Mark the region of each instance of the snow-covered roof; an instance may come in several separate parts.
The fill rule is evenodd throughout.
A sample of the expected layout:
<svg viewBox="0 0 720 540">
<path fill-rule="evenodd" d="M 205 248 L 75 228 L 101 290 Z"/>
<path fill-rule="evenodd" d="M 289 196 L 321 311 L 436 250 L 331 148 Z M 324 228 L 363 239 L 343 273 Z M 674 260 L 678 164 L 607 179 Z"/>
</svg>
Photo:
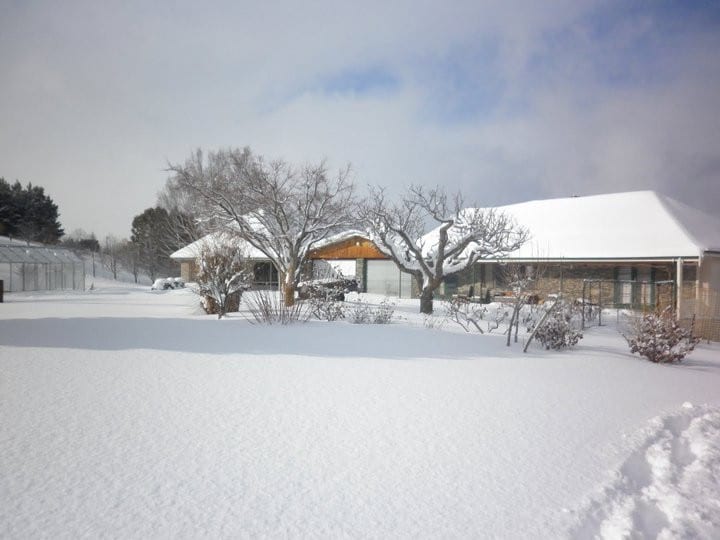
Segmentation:
<svg viewBox="0 0 720 540">
<path fill-rule="evenodd" d="M 315 250 L 347 240 L 358 237 L 368 240 L 370 240 L 369 236 L 366 232 L 354 229 L 350 229 L 330 236 L 313 244 L 312 249 Z"/>
<path fill-rule="evenodd" d="M 0 236 L 0 244 L 3 245 L 34 246 L 39 247 L 44 247 L 44 244 L 36 242 L 28 242 L 24 240 L 16 238 L 13 238 L 5 236 Z"/>
<path fill-rule="evenodd" d="M 720 251 L 720 220 L 668 197 L 651 191 L 638 191 L 588 196 L 529 201 L 495 208 L 498 212 L 504 212 L 529 231 L 530 239 L 518 250 L 508 255 L 509 259 L 644 259 L 686 257 L 697 258 L 707 251 Z"/>
<path fill-rule="evenodd" d="M 177 260 L 192 259 L 198 259 L 204 249 L 210 249 L 218 247 L 231 245 L 242 251 L 246 259 L 258 259 L 267 260 L 267 256 L 259 250 L 238 236 L 224 232 L 217 232 L 209 234 L 171 254 L 170 258 Z"/>
<path fill-rule="evenodd" d="M 23 241 L 12 240 L 6 237 L 0 237 L 0 263 L 61 263 L 65 262 L 76 263 L 81 263 L 82 261 L 72 250 L 56 245 L 44 245 L 36 243 L 30 243 L 29 245 Z"/>
<path fill-rule="evenodd" d="M 604 258 L 652 258 L 699 257 L 704 252 L 720 248 L 720 221 L 698 210 L 650 190 L 589 196 L 534 201 L 501 207 L 500 210 L 505 211 L 530 231 L 531 239 L 510 257 L 526 257 L 587 259 Z"/>
</svg>

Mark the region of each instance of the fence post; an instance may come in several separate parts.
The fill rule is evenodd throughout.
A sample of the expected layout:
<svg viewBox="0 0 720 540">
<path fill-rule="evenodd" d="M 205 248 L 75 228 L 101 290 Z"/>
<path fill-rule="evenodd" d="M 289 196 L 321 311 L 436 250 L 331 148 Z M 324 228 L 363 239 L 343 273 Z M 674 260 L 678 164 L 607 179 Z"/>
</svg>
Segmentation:
<svg viewBox="0 0 720 540">
<path fill-rule="evenodd" d="M 676 264 L 676 281 L 677 285 L 676 294 L 676 318 L 679 322 L 682 317 L 683 300 L 682 296 L 683 272 L 683 259 L 678 257 Z"/>
<path fill-rule="evenodd" d="M 2 280 L 0 280 L 0 303 L 3 303 L 4 285 L 4 281 Z"/>
<path fill-rule="evenodd" d="M 582 318 L 581 329 L 584 330 L 585 328 L 585 304 L 586 288 L 587 284 L 586 280 L 583 280 L 582 297 L 582 301 L 581 308 L 582 312 L 581 314 Z"/>
</svg>

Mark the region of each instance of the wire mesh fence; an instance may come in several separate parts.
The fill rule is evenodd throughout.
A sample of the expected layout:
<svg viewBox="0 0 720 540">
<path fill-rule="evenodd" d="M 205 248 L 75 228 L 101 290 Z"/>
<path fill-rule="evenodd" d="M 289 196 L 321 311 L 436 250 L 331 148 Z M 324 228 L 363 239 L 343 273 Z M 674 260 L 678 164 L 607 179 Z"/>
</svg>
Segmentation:
<svg viewBox="0 0 720 540">
<path fill-rule="evenodd" d="M 614 324 L 622 328 L 632 323 L 644 314 L 660 312 L 669 307 L 674 310 L 679 305 L 678 319 L 684 327 L 693 327 L 695 335 L 714 341 L 720 341 L 720 294 L 715 290 L 707 287 L 701 288 L 694 281 L 685 283 L 679 289 L 674 281 L 656 281 L 601 280 L 589 279 L 583 282 L 582 302 L 583 308 L 583 328 L 596 325 Z"/>
<path fill-rule="evenodd" d="M 680 310 L 680 321 L 683 326 L 693 326 L 695 335 L 709 340 L 720 341 L 720 292 L 709 287 L 683 286 L 681 293 Z"/>
</svg>

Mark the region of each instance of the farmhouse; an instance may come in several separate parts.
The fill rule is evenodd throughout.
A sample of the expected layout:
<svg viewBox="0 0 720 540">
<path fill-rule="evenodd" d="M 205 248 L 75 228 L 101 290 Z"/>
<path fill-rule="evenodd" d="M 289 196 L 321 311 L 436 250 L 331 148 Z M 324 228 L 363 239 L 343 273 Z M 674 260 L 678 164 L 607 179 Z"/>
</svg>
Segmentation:
<svg viewBox="0 0 720 540">
<path fill-rule="evenodd" d="M 720 219 L 650 190 L 591 196 L 532 201 L 495 208 L 512 217 L 530 232 L 530 241 L 501 261 L 484 261 L 446 281 L 442 292 L 446 295 L 472 293 L 479 296 L 509 287 L 503 271 L 509 264 L 522 265 L 526 272 L 537 274 L 537 288 L 541 296 L 558 291 L 573 298 L 586 297 L 605 306 L 652 308 L 674 304 L 681 319 L 688 321 L 694 317 L 697 331 L 704 336 L 720 340 Z"/>
<path fill-rule="evenodd" d="M 345 277 L 358 279 L 364 292 L 407 298 L 411 298 L 411 277 L 407 274 L 401 273 L 395 264 L 375 246 L 365 233 L 355 230 L 349 230 L 330 237 L 318 243 L 309 255 L 310 263 L 306 270 L 307 276 L 322 277 L 340 274 Z M 277 287 L 279 283 L 277 270 L 268 258 L 259 250 L 238 237 L 231 238 L 221 233 L 211 233 L 171 254 L 171 258 L 180 264 L 181 276 L 185 282 L 193 281 L 199 270 L 199 260 L 203 250 L 219 244 L 226 245 L 230 243 L 244 253 L 245 258 L 252 262 L 254 275 L 253 285 L 257 287 Z"/>
<path fill-rule="evenodd" d="M 535 277 L 535 288 L 541 298 L 557 293 L 610 307 L 650 309 L 671 305 L 675 307 L 681 319 L 688 322 L 694 318 L 697 331 L 706 338 L 720 339 L 720 220 L 668 197 L 649 191 L 620 193 L 532 201 L 489 209 L 506 213 L 530 233 L 530 240 L 519 249 L 501 260 L 483 260 L 462 272 L 447 277 L 438 292 L 439 296 L 461 295 L 480 300 L 512 289 L 506 269 L 512 264 Z M 331 237 L 317 244 L 310 256 L 313 274 L 317 276 L 329 271 L 341 272 L 345 277 L 357 277 L 364 292 L 408 298 L 417 296 L 416 287 L 410 275 L 401 272 L 363 231 L 351 230 Z M 277 272 L 268 259 L 258 250 L 240 240 L 234 240 L 255 264 L 255 278 L 257 286 L 278 286 Z M 193 281 L 202 247 L 212 234 L 170 255 L 181 264 L 181 275 L 187 281 Z M 421 240 L 432 242 L 432 231 Z"/>
<path fill-rule="evenodd" d="M 204 251 L 210 249 L 215 249 L 220 246 L 232 246 L 236 249 L 242 251 L 243 255 L 253 266 L 253 283 L 256 287 L 267 288 L 277 287 L 279 283 L 277 270 L 274 266 L 262 252 L 239 237 L 220 232 L 211 233 L 180 249 L 171 254 L 169 257 L 180 264 L 180 276 L 186 282 L 194 281 L 199 271 L 199 261 Z"/>
</svg>

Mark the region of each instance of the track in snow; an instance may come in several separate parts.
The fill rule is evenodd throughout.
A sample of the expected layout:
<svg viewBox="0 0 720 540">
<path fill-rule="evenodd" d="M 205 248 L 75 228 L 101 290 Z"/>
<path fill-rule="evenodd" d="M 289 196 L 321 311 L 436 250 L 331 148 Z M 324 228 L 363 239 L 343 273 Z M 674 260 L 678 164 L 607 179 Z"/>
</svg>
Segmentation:
<svg viewBox="0 0 720 540">
<path fill-rule="evenodd" d="M 579 526 L 570 534 L 574 538 L 656 538 L 660 539 L 691 538 L 720 538 L 720 408 L 695 407 L 686 402 L 681 412 L 653 419 L 647 439 L 620 467 L 615 481 L 593 500 L 581 515 Z"/>
</svg>

